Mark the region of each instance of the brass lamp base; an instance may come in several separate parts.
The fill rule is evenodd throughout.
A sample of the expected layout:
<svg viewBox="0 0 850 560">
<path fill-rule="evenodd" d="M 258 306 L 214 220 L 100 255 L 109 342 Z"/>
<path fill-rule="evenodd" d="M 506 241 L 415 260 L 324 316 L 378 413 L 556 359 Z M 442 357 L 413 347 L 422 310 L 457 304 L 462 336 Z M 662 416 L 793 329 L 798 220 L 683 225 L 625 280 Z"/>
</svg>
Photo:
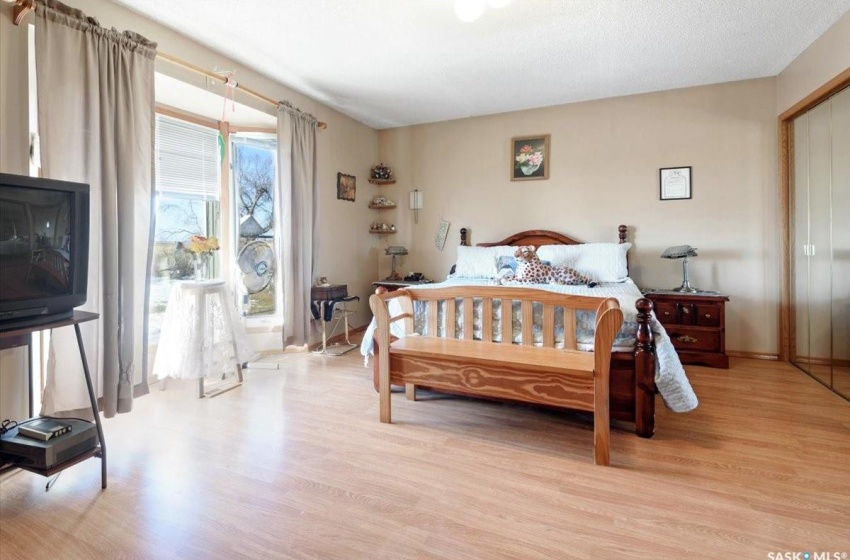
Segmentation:
<svg viewBox="0 0 850 560">
<path fill-rule="evenodd" d="M 679 287 L 673 289 L 671 290 L 675 292 L 686 293 L 696 293 L 700 291 L 700 290 L 693 287 L 688 283 L 686 282 Z"/>
<path fill-rule="evenodd" d="M 689 272 L 688 268 L 689 260 L 687 256 L 683 260 L 683 282 L 681 286 L 672 290 L 672 291 L 676 292 L 685 293 L 695 293 L 700 291 L 689 284 Z"/>
</svg>

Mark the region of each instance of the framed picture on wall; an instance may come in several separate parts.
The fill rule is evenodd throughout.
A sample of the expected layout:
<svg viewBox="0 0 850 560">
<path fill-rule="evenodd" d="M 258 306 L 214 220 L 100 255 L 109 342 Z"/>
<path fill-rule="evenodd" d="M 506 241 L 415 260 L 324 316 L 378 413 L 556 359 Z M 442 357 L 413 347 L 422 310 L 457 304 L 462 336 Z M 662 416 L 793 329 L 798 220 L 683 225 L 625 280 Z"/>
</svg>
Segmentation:
<svg viewBox="0 0 850 560">
<path fill-rule="evenodd" d="M 515 137 L 511 139 L 512 158 L 511 163 L 511 181 L 534 180 L 541 180 L 548 179 L 550 166 L 549 151 L 550 134 L 533 136 Z"/>
<path fill-rule="evenodd" d="M 341 173 L 337 173 L 337 198 L 341 200 L 351 201 L 355 201 L 356 191 L 356 177 L 354 176 Z"/>
<path fill-rule="evenodd" d="M 669 200 L 692 199 L 692 169 L 689 165 L 688 167 L 660 168 L 660 200 Z"/>
</svg>

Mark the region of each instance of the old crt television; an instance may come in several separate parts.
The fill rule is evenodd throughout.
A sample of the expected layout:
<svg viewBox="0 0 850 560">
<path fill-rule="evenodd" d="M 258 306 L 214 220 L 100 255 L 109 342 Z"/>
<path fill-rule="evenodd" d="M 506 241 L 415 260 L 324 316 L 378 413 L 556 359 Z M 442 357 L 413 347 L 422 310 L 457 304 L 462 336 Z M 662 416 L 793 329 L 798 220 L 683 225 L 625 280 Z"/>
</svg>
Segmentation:
<svg viewBox="0 0 850 560">
<path fill-rule="evenodd" d="M 45 323 L 69 317 L 73 314 L 73 309 L 86 301 L 87 287 L 89 232 L 89 186 L 84 184 L 0 173 L 0 331 Z"/>
</svg>

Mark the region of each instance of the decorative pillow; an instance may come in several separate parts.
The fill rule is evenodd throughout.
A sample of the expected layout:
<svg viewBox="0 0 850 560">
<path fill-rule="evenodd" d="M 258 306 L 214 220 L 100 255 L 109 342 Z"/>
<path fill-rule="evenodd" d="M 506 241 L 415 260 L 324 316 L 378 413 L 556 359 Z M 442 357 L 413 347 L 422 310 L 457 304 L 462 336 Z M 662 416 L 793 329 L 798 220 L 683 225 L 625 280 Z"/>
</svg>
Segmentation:
<svg viewBox="0 0 850 560">
<path fill-rule="evenodd" d="M 508 269 L 515 273 L 517 268 L 517 261 L 515 256 L 511 255 L 512 256 L 502 256 L 498 257 L 497 262 L 497 276 L 501 275 L 504 269 Z M 550 261 L 541 260 L 542 265 L 551 265 Z"/>
<path fill-rule="evenodd" d="M 515 257 L 511 256 L 499 256 L 497 262 L 497 274 L 501 274 L 504 269 L 508 269 L 514 272 L 516 271 L 517 262 Z"/>
<path fill-rule="evenodd" d="M 497 259 L 502 256 L 513 255 L 515 248 L 510 246 L 478 247 L 458 246 L 458 255 L 454 277 L 461 278 L 486 278 L 491 279 L 496 277 L 497 273 Z"/>
<path fill-rule="evenodd" d="M 547 245 L 540 247 L 537 253 L 541 260 L 549 260 L 553 266 L 564 266 L 569 267 L 588 275 L 600 282 L 624 282 L 628 276 L 628 270 L 626 257 L 632 243 L 588 243 L 573 245 Z"/>
</svg>

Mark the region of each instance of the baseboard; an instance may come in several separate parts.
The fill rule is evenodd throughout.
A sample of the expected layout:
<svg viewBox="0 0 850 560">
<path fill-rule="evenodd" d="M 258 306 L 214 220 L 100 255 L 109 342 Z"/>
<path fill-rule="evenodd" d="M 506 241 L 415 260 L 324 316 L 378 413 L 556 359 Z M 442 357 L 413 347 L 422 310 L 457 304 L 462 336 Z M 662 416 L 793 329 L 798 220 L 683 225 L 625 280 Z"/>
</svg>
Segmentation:
<svg viewBox="0 0 850 560">
<path fill-rule="evenodd" d="M 790 361 L 793 363 L 800 362 L 807 363 L 814 365 L 844 367 L 850 367 L 850 360 L 844 360 L 836 359 L 832 360 L 828 358 L 822 358 L 803 356 L 794 356 Z"/>
<path fill-rule="evenodd" d="M 726 354 L 731 357 L 742 358 L 757 359 L 762 360 L 775 361 L 779 360 L 778 354 L 768 353 L 747 352 L 741 351 L 726 351 Z"/>
</svg>

